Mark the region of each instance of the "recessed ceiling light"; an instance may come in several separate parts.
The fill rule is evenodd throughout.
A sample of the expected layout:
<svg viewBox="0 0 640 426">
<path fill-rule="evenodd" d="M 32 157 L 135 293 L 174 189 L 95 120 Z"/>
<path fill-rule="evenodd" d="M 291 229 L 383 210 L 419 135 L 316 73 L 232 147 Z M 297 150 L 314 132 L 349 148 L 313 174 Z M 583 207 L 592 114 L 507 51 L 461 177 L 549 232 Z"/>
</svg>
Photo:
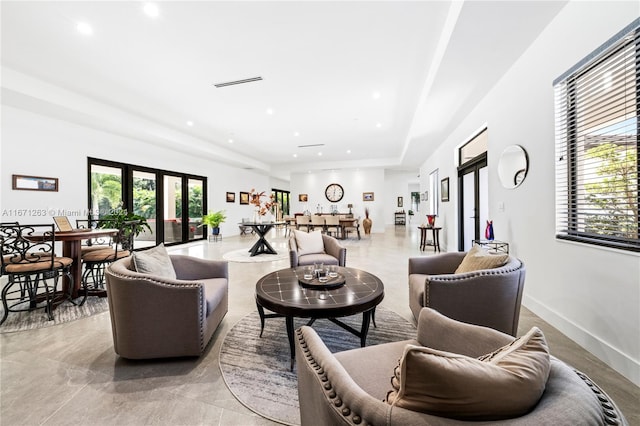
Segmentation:
<svg viewBox="0 0 640 426">
<path fill-rule="evenodd" d="M 145 14 L 152 18 L 157 18 L 159 15 L 159 10 L 156 4 L 152 3 L 145 3 L 143 7 L 143 10 Z"/>
<path fill-rule="evenodd" d="M 228 139 L 228 143 L 232 144 L 233 142 L 234 144 L 234 140 L 232 139 Z"/>
<path fill-rule="evenodd" d="M 379 99 L 381 96 L 380 92 L 376 91 L 375 90 L 372 94 L 372 98 L 375 99 Z"/>
<path fill-rule="evenodd" d="M 350 148 L 349 150 L 346 151 L 347 154 L 350 154 L 351 152 Z"/>
<path fill-rule="evenodd" d="M 93 31 L 92 27 L 88 24 L 84 22 L 79 22 L 76 27 L 78 32 L 85 35 L 92 35 Z"/>
<path fill-rule="evenodd" d="M 268 115 L 272 115 L 274 114 L 274 110 L 272 108 L 268 108 L 266 111 L 266 112 Z"/>
<path fill-rule="evenodd" d="M 293 157 L 296 158 L 297 158 L 297 154 L 293 154 Z"/>
<path fill-rule="evenodd" d="M 377 128 L 381 128 L 382 124 L 381 126 L 381 123 L 377 123 L 376 126 Z"/>
<path fill-rule="evenodd" d="M 294 132 L 294 136 L 297 137 L 300 135 L 299 132 Z"/>
<path fill-rule="evenodd" d="M 194 123 L 193 121 L 187 121 L 186 124 L 191 127 L 195 124 Z"/>
<path fill-rule="evenodd" d="M 318 154 L 318 156 L 322 156 L 322 152 L 318 152 L 317 156 Z"/>
</svg>

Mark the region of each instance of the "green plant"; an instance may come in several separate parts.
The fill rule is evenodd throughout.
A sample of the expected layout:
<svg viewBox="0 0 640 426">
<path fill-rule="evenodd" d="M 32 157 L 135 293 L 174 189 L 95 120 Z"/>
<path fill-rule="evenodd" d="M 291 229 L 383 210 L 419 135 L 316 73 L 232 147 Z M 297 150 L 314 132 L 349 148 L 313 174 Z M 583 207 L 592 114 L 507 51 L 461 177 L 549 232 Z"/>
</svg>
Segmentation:
<svg viewBox="0 0 640 426">
<path fill-rule="evenodd" d="M 408 210 L 408 215 L 413 216 L 411 215 L 415 215 L 414 214 L 413 210 Z"/>
<path fill-rule="evenodd" d="M 125 249 L 131 248 L 133 237 L 138 235 L 145 231 L 145 227 L 149 232 L 153 232 L 145 217 L 136 214 L 123 209 L 121 205 L 111 213 L 100 217 L 100 219 L 97 225 L 100 228 L 109 228 L 118 229 L 119 233 L 116 237 L 116 241 L 120 243 Z M 138 222 L 129 226 L 123 226 L 128 222 Z"/>
<path fill-rule="evenodd" d="M 226 220 L 226 216 L 222 210 L 215 212 L 210 212 L 207 214 L 202 216 L 202 224 L 198 226 L 208 225 L 212 228 L 219 228 L 219 225 Z"/>
</svg>

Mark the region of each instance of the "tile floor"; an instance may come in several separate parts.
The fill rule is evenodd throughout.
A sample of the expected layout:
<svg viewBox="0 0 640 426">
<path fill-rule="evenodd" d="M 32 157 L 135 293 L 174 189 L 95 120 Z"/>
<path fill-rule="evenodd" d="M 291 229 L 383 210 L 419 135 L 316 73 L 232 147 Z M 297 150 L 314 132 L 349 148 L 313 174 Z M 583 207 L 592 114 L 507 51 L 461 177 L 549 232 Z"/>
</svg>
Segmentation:
<svg viewBox="0 0 640 426">
<path fill-rule="evenodd" d="M 254 290 L 256 279 L 268 272 L 288 267 L 288 260 L 262 263 L 230 263 L 229 311 L 204 355 L 199 358 L 147 361 L 130 361 L 119 358 L 113 351 L 109 314 L 105 313 L 70 323 L 41 329 L 0 335 L 0 425 L 193 425 L 265 425 L 273 423 L 256 415 L 240 404 L 226 388 L 218 366 L 219 349 L 224 335 L 238 320 L 255 309 Z M 384 233 L 374 234 L 359 241 L 347 240 L 347 265 L 373 272 L 384 281 L 386 292 L 382 305 L 409 319 L 413 319 L 408 307 L 407 278 L 407 257 L 421 255 L 418 249 L 419 235 L 413 226 L 389 226 Z M 524 308 L 519 328 L 525 331 L 536 323 L 547 335 L 553 353 L 589 375 L 606 390 L 620 406 L 631 424 L 640 424 L 639 389 Z M 256 236 L 232 236 L 213 243 L 199 242 L 171 249 L 170 252 L 220 260 L 225 252 L 251 246 Z M 282 231 L 273 231 L 269 238 L 277 250 L 285 250 L 286 242 Z"/>
</svg>

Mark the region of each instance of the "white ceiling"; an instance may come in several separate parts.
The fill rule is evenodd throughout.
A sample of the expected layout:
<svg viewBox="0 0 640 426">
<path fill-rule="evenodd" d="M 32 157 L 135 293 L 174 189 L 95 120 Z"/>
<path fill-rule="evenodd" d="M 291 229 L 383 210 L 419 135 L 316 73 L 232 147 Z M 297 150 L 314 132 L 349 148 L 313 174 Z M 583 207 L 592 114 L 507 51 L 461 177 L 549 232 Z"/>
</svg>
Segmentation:
<svg viewBox="0 0 640 426">
<path fill-rule="evenodd" d="M 286 180 L 293 171 L 353 167 L 375 167 L 415 171 L 434 148 L 474 106 L 562 8 L 566 1 L 456 1 L 230 2 L 156 2 L 161 15 L 154 20 L 142 13 L 143 2 L 0 2 L 1 21 L 2 103 L 11 105 L 248 168 L 253 168 Z M 216 89 L 212 84 L 260 76 L 262 81 Z M 90 37 L 76 31 L 77 22 L 87 22 L 94 30 Z M 318 143 L 321 147 L 299 148 Z"/>
</svg>

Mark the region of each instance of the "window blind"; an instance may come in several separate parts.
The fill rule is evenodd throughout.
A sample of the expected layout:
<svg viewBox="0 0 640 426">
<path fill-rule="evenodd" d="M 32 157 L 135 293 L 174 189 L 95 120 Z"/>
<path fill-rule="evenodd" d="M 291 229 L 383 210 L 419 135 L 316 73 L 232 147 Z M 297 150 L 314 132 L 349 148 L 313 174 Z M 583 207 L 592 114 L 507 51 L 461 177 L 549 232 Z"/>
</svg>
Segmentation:
<svg viewBox="0 0 640 426">
<path fill-rule="evenodd" d="M 638 161 L 640 124 L 638 119 L 640 108 L 640 18 L 554 82 L 556 138 L 556 237 L 632 250 L 640 251 L 638 207 L 640 203 L 638 179 L 639 173 Z"/>
</svg>

